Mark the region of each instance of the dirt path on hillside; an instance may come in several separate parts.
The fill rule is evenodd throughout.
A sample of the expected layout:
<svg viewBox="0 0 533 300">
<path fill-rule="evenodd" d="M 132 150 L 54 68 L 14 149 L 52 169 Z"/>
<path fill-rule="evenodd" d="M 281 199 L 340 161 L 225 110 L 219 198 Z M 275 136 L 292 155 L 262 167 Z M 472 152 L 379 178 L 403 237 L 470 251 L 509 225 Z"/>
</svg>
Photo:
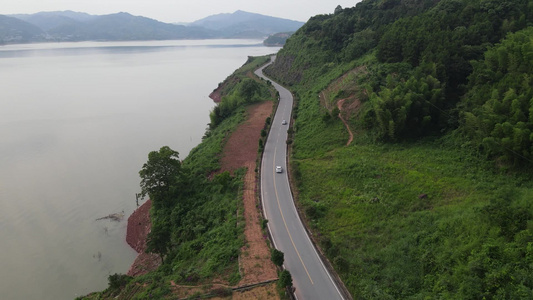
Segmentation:
<svg viewBox="0 0 533 300">
<path fill-rule="evenodd" d="M 244 190 L 243 199 L 244 203 L 245 231 L 246 245 L 241 249 L 240 266 L 242 277 L 239 285 L 251 284 L 277 278 L 276 268 L 270 260 L 270 253 L 266 241 L 266 236 L 264 236 L 260 226 L 261 215 L 257 207 L 256 190 L 257 184 L 255 172 L 258 147 L 258 141 L 266 119 L 271 114 L 273 105 L 272 102 L 265 102 L 249 107 L 247 120 L 237 128 L 228 140 L 223 151 L 224 154 L 221 160 L 222 171 L 232 171 L 245 166 L 247 169 L 244 182 Z"/>
<path fill-rule="evenodd" d="M 339 117 L 344 124 L 347 129 L 349 134 L 349 138 L 347 142 L 346 146 L 349 146 L 352 142 L 354 137 L 353 133 L 350 128 L 347 122 L 342 115 L 344 102 L 348 99 L 342 99 L 337 102 L 337 106 L 339 110 Z"/>
</svg>

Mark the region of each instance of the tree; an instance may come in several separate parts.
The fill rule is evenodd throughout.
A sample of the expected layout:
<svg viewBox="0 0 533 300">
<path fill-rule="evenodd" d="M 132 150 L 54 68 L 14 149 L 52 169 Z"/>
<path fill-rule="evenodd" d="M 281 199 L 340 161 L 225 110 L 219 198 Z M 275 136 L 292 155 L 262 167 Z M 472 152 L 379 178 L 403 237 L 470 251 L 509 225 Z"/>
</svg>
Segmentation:
<svg viewBox="0 0 533 300">
<path fill-rule="evenodd" d="M 248 102 L 254 102 L 255 100 L 255 95 L 260 93 L 260 91 L 261 87 L 260 87 L 259 83 L 252 79 L 248 78 L 245 78 L 241 83 L 240 88 L 239 86 L 239 91 L 243 98 Z"/>
<path fill-rule="evenodd" d="M 110 275 L 108 276 L 109 288 L 109 289 L 114 290 L 120 289 L 120 288 L 125 286 L 130 280 L 131 282 L 132 277 L 122 274 L 114 273 L 116 274 Z"/>
<path fill-rule="evenodd" d="M 440 119 L 446 117 L 442 115 L 444 108 L 444 95 L 441 83 L 435 77 L 430 74 L 426 75 L 423 73 L 431 73 L 433 69 L 429 63 L 414 70 L 419 74 L 412 75 L 406 82 L 398 82 L 393 88 L 383 87 L 379 93 L 372 93 L 370 96 L 376 118 L 372 122 L 377 131 L 380 138 L 392 140 L 408 136 L 422 136 L 438 129 Z"/>
<path fill-rule="evenodd" d="M 177 184 L 182 174 L 181 163 L 179 159 L 179 153 L 167 146 L 163 146 L 159 151 L 153 151 L 149 153 L 147 163 L 145 163 L 139 173 L 142 180 L 140 184 L 142 197 L 148 195 L 152 200 L 154 206 L 159 207 L 169 200 L 171 188 Z"/>
<path fill-rule="evenodd" d="M 471 141 L 490 156 L 519 166 L 531 164 L 533 153 L 533 105 L 533 97 L 533 48 L 530 37 L 533 33 L 533 29 L 529 28 L 510 35 L 499 44 L 487 50 L 483 61 L 473 64 L 474 69 L 469 79 L 469 90 L 461 104 L 462 124 L 461 129 Z"/>
<path fill-rule="evenodd" d="M 152 223 L 151 230 L 147 237 L 147 244 L 146 253 L 155 253 L 159 254 L 162 264 L 164 261 L 164 257 L 168 252 L 170 248 L 171 244 L 171 230 L 168 222 L 165 218 L 161 219 L 155 217 Z"/>
</svg>

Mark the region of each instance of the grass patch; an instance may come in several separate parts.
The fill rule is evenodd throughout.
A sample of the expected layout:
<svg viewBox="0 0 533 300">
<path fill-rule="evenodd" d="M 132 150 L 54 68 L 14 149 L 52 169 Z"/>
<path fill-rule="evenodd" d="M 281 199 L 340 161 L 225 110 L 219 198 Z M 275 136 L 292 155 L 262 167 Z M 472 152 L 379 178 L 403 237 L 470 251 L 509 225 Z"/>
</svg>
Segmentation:
<svg viewBox="0 0 533 300">
<path fill-rule="evenodd" d="M 422 296 L 472 298 L 468 295 L 499 293 L 515 295 L 515 286 L 522 285 L 527 290 L 532 276 L 518 277 L 532 271 L 531 264 L 521 259 L 531 254 L 533 238 L 532 205 L 533 184 L 528 179 L 492 172 L 486 161 L 446 144 L 441 140 L 427 140 L 410 144 L 379 145 L 360 142 L 350 147 L 340 147 L 313 158 L 296 159 L 300 175 L 300 202 L 313 228 L 320 233 L 322 246 L 354 297 L 392 299 Z M 472 268 L 479 264 L 477 271 Z"/>
</svg>

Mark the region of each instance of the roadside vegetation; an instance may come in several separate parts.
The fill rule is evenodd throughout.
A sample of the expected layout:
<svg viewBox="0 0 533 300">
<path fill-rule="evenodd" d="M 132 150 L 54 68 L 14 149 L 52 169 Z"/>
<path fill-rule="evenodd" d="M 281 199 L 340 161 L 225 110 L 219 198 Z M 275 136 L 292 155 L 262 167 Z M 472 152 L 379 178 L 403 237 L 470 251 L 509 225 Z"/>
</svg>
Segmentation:
<svg viewBox="0 0 533 300">
<path fill-rule="evenodd" d="M 532 77 L 533 45 L 533 4 L 529 1 L 447 0 L 437 1 L 383 1 L 360 2 L 354 8 L 336 9 L 334 14 L 314 17 L 288 40 L 274 64 L 266 72 L 292 89 L 298 101 L 292 130 L 291 174 L 297 188 L 299 206 L 322 249 L 355 299 L 529 299 L 533 297 L 533 128 Z M 347 147 L 348 134 L 335 109 L 335 103 L 342 99 L 361 103 L 348 113 L 350 126 L 356 139 Z M 353 82 L 337 84 L 341 80 Z"/>
<path fill-rule="evenodd" d="M 210 129 L 217 127 L 224 119 L 233 114 L 237 108 L 247 104 L 258 102 L 269 98 L 271 94 L 268 86 L 259 81 L 253 79 L 248 75 L 269 61 L 271 57 L 266 56 L 262 57 L 249 57 L 245 65 L 236 72 L 227 78 L 224 82 L 219 85 L 220 92 L 222 101 L 216 106 L 210 114 Z"/>
<path fill-rule="evenodd" d="M 218 114 L 216 108 L 211 114 L 216 116 L 216 124 L 210 124 L 201 144 L 192 150 L 186 158 L 182 161 L 177 152 L 165 146 L 157 151 L 152 151 L 140 172 L 142 194 L 152 199 L 152 208 L 150 214 L 152 226 L 148 239 L 148 251 L 159 255 L 163 263 L 157 270 L 135 278 L 119 274 L 109 275 L 109 288 L 101 292 L 91 294 L 80 299 L 174 299 L 174 292 L 181 286 L 197 286 L 196 296 L 206 294 L 218 296 L 228 296 L 232 294 L 231 286 L 235 286 L 241 278 L 238 261 L 241 250 L 244 244 L 244 224 L 242 196 L 244 168 L 231 174 L 227 172 L 216 174 L 220 167 L 219 159 L 225 142 L 230 134 L 245 118 L 245 107 L 251 103 L 272 99 L 267 84 L 248 79 L 245 74 L 267 61 L 268 57 L 252 58 L 240 69 L 235 72 L 225 86 L 222 101 L 217 107 L 223 106 L 224 114 Z M 225 288 L 213 287 L 214 282 L 222 284 Z"/>
</svg>

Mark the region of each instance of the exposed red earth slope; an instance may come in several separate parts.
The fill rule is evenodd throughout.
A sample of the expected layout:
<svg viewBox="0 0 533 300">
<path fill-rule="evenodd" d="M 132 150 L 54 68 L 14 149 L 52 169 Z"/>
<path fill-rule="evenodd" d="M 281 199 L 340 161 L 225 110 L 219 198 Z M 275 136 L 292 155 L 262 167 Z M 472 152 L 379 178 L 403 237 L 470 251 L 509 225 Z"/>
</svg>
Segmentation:
<svg viewBox="0 0 533 300">
<path fill-rule="evenodd" d="M 244 204 L 244 214 L 246 223 L 245 228 L 245 235 L 246 241 L 245 246 L 241 249 L 240 266 L 241 273 L 243 277 L 239 285 L 251 284 L 278 278 L 275 265 L 270 261 L 270 251 L 266 242 L 266 237 L 261 230 L 260 221 L 261 221 L 256 195 L 257 179 L 255 173 L 256 161 L 258 153 L 258 141 L 266 120 L 271 114 L 273 106 L 273 102 L 263 102 L 249 107 L 247 111 L 247 120 L 237 128 L 228 140 L 224 148 L 221 161 L 222 171 L 232 171 L 245 166 L 247 170 L 245 177 L 243 198 Z"/>
<path fill-rule="evenodd" d="M 151 201 L 148 200 L 136 210 L 134 212 L 128 219 L 126 241 L 133 249 L 139 253 L 137 257 L 127 273 L 130 276 L 137 276 L 145 274 L 157 268 L 160 264 L 160 259 L 157 255 L 145 253 L 147 236 L 151 229 L 150 216 Z"/>
</svg>

